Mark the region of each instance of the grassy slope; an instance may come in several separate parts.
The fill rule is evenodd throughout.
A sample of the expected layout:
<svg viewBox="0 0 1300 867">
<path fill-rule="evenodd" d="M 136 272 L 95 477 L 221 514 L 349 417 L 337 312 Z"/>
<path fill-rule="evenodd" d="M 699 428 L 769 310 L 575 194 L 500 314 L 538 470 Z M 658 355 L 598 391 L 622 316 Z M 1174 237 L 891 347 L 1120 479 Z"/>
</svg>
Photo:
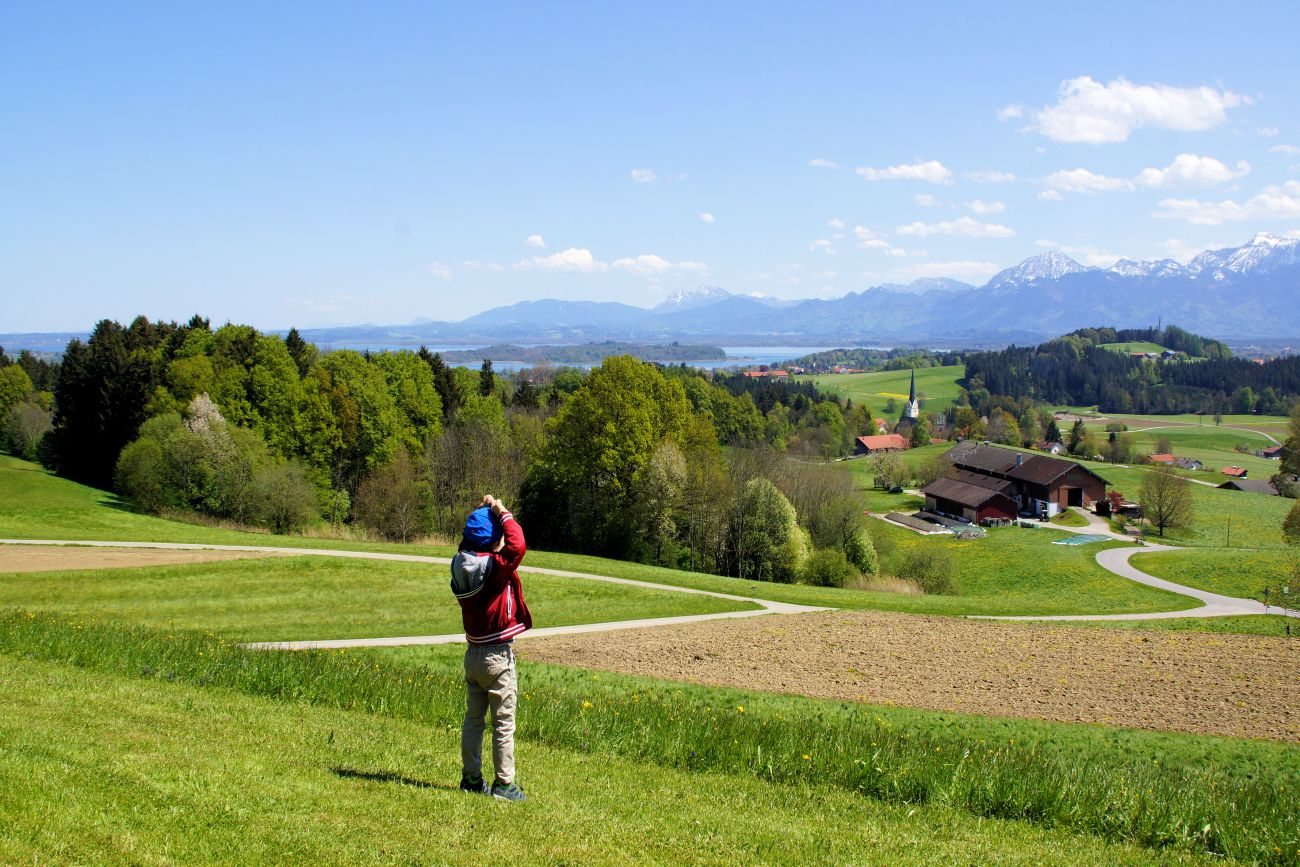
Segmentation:
<svg viewBox="0 0 1300 867">
<path fill-rule="evenodd" d="M 1042 537 L 1023 538 L 994 546 L 976 542 L 958 552 L 963 597 L 922 597 L 792 585 L 776 585 L 578 555 L 530 551 L 524 563 L 529 566 L 572 570 L 797 603 L 846 608 L 876 608 L 927 613 L 994 613 L 1015 614 L 1166 610 L 1186 607 L 1182 598 L 1135 585 L 1110 575 L 1095 564 L 1092 551 L 1048 545 L 1050 531 L 1015 531 L 1020 533 L 1041 532 Z M 217 544 L 251 544 L 424 553 L 447 556 L 446 548 L 283 537 L 211 529 L 135 514 L 115 505 L 112 495 L 59 479 L 21 461 L 0 458 L 0 538 L 85 538 L 207 542 Z M 922 538 L 898 529 L 896 535 L 900 549 L 908 549 Z M 847 461 L 837 465 L 853 471 L 865 461 Z M 948 547 L 961 542 L 930 540 Z"/>
<path fill-rule="evenodd" d="M 905 403 L 909 392 L 911 370 L 896 371 L 878 371 L 869 373 L 826 375 L 800 378 L 811 379 L 819 388 L 851 399 L 856 403 L 866 403 L 875 415 L 883 415 L 885 403 L 892 397 L 900 407 Z M 916 378 L 918 394 L 925 394 L 922 412 L 936 412 L 950 407 L 958 395 L 957 381 L 964 376 L 964 366 L 917 369 Z"/>
<path fill-rule="evenodd" d="M 1128 342 L 1100 344 L 1099 348 L 1111 350 L 1116 352 L 1127 353 L 1148 352 L 1161 353 L 1165 351 L 1166 347 L 1151 342 L 1135 341 Z"/>
<path fill-rule="evenodd" d="M 1268 601 L 1275 604 L 1283 601 L 1279 589 L 1295 568 L 1296 552 L 1276 549 L 1259 550 L 1218 549 L 1170 552 L 1155 552 L 1142 555 L 1139 561 L 1141 568 L 1150 574 L 1216 593 L 1265 600 L 1264 590 L 1269 589 Z M 1300 608 L 1300 597 L 1290 601 L 1290 607 Z"/>
<path fill-rule="evenodd" d="M 460 633 L 460 612 L 445 583 L 445 567 L 389 562 L 301 557 L 264 559 L 127 569 L 0 574 L 0 606 L 62 611 L 161 628 L 209 631 L 240 640 L 300 640 Z M 758 607 L 699 595 L 650 590 L 600 582 L 535 575 L 526 577 L 526 593 L 540 626 L 706 613 Z"/>
<path fill-rule="evenodd" d="M 1223 490 L 1193 483 L 1190 487 L 1193 500 L 1194 517 L 1192 528 L 1166 530 L 1165 541 L 1174 544 L 1213 548 L 1227 546 L 1230 525 L 1232 548 L 1284 548 L 1280 530 L 1282 522 L 1293 501 L 1284 498 Z M 1110 480 L 1112 487 L 1122 491 L 1126 497 L 1136 499 L 1147 470 L 1088 463 L 1090 467 Z"/>
<path fill-rule="evenodd" d="M 529 743 L 521 744 L 518 758 L 530 801 L 509 806 L 454 791 L 459 765 L 458 732 L 364 714 L 284 703 L 213 690 L 83 672 L 63 666 L 0 657 L 0 738 L 10 747 L 0 752 L 0 858 L 10 863 L 452 863 L 663 862 L 686 863 L 784 862 L 929 863 L 1192 863 L 1198 860 L 1169 851 L 1155 853 L 1007 821 L 979 819 L 942 807 L 891 806 L 822 787 L 782 785 L 716 774 L 696 774 Z"/>
</svg>

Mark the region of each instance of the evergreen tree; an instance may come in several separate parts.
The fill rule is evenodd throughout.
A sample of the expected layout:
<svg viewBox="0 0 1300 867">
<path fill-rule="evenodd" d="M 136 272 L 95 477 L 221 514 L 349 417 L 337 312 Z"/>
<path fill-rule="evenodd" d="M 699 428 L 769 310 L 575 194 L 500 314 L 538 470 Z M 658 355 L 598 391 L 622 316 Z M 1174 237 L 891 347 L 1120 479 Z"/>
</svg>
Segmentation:
<svg viewBox="0 0 1300 867">
<path fill-rule="evenodd" d="M 478 390 L 479 395 L 485 397 L 491 396 L 495 393 L 496 379 L 491 359 L 484 359 L 481 366 L 480 371 Z"/>
</svg>

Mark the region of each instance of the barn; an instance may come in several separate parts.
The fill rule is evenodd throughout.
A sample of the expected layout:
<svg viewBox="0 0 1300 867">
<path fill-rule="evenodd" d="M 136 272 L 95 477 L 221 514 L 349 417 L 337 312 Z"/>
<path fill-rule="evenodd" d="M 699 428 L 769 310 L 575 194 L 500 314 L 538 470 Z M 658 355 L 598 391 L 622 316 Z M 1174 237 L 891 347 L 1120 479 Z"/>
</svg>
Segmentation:
<svg viewBox="0 0 1300 867">
<path fill-rule="evenodd" d="M 1018 509 L 1016 501 L 1006 494 L 992 487 L 949 478 L 941 478 L 922 489 L 928 511 L 965 519 L 977 524 L 987 519 L 1014 520 Z"/>
<path fill-rule="evenodd" d="M 899 434 L 884 434 L 871 436 L 860 436 L 856 438 L 855 449 L 855 454 L 868 455 L 884 451 L 896 451 L 905 449 L 909 446 L 907 440 Z"/>
<path fill-rule="evenodd" d="M 1070 506 L 1086 507 L 1105 498 L 1106 480 L 1089 469 L 1075 462 L 1036 454 L 1028 454 L 990 444 L 969 442 L 960 444 L 948 452 L 957 471 L 972 473 L 1012 483 L 1013 487 L 1003 491 L 1015 498 L 1023 511 L 1050 517 Z"/>
</svg>

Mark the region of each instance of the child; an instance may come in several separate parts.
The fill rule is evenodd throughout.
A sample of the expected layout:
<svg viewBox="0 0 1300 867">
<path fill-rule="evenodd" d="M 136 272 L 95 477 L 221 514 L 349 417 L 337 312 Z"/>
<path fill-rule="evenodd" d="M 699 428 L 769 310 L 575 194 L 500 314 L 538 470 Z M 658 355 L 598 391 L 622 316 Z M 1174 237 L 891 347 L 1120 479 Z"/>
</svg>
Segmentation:
<svg viewBox="0 0 1300 867">
<path fill-rule="evenodd" d="M 468 645 L 464 662 L 467 690 L 467 705 L 462 730 L 462 790 L 485 794 L 507 801 L 524 801 L 525 795 L 514 781 L 514 737 L 517 684 L 513 639 L 532 626 L 532 618 L 524 599 L 517 569 L 526 551 L 523 531 L 500 501 L 489 494 L 466 521 L 459 549 L 451 564 L 451 590 L 459 601 Z M 489 790 L 482 776 L 482 741 L 485 727 L 484 716 L 490 706 L 492 717 L 492 739 L 495 779 Z"/>
</svg>

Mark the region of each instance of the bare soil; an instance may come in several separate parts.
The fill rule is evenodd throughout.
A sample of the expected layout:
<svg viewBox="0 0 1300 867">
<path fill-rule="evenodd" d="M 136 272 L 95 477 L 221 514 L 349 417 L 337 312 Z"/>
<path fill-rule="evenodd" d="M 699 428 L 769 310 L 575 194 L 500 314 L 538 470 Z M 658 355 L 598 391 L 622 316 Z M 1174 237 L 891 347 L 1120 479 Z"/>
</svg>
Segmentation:
<svg viewBox="0 0 1300 867">
<path fill-rule="evenodd" d="M 0 573 L 127 568 L 184 564 L 278 556 L 259 552 L 192 550 L 167 550 L 128 548 L 0 545 Z"/>
<path fill-rule="evenodd" d="M 529 660 L 720 686 L 957 712 L 1300 742 L 1300 640 L 1276 637 L 1015 624 L 878 612 L 829 612 L 799 615 L 768 616 L 629 631 L 535 638 L 524 642 L 520 652 Z"/>
</svg>

